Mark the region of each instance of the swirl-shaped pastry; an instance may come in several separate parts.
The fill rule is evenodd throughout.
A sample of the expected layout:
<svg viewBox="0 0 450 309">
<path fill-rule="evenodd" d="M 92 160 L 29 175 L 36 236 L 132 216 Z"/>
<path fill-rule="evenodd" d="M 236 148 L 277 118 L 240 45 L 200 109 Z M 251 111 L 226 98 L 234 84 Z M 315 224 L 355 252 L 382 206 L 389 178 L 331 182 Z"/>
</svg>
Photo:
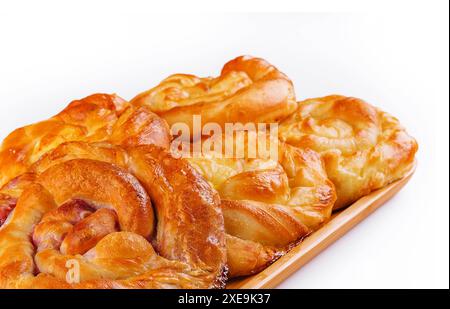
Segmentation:
<svg viewBox="0 0 450 309">
<path fill-rule="evenodd" d="M 397 119 L 359 99 L 335 95 L 319 98 L 309 99 L 299 103 L 298 110 L 280 124 L 280 137 L 287 143 L 303 149 L 307 148 L 312 149 L 320 153 L 324 161 L 328 176 L 335 184 L 338 198 L 335 205 L 335 209 L 347 206 L 363 196 L 400 178 L 412 167 L 418 146 L 414 138 L 408 135 Z"/>
<path fill-rule="evenodd" d="M 69 141 L 81 141 L 92 142 L 105 141 L 118 145 L 122 145 L 127 147 L 141 145 L 157 145 L 168 149 L 171 137 L 167 123 L 155 114 L 147 107 L 131 107 L 126 101 L 115 95 L 101 94 L 94 94 L 83 99 L 73 101 L 61 112 L 48 120 L 17 129 L 4 140 L 0 148 L 0 227 L 14 207 L 23 188 L 31 182 L 28 171 L 31 165 L 41 158 L 47 153 L 62 144 Z"/>
<path fill-rule="evenodd" d="M 327 177 L 319 155 L 311 150 L 300 149 L 281 143 L 269 135 L 264 135 L 264 145 L 278 145 L 276 158 L 256 152 L 254 157 L 249 151 L 244 151 L 243 156 L 227 157 L 224 147 L 221 151 L 208 149 L 204 149 L 200 157 L 193 156 L 189 161 L 212 185 L 219 193 L 221 197 L 227 235 L 228 264 L 230 269 L 230 277 L 244 276 L 260 271 L 288 251 L 290 247 L 321 226 L 329 220 L 336 197 L 334 187 Z M 230 135 L 223 135 L 224 146 L 230 138 L 233 144 L 235 139 Z M 247 134 L 242 149 L 248 149 L 249 139 Z"/>
<path fill-rule="evenodd" d="M 107 144 L 90 144 L 82 142 L 64 143 L 33 165 L 29 172 L 9 187 L 10 193 L 19 195 L 17 205 L 0 230 L 0 288 L 210 288 L 223 286 L 226 257 L 225 248 L 225 237 L 219 196 L 201 176 L 183 159 L 176 159 L 164 149 L 153 145 L 123 148 Z M 79 282 L 67 282 L 68 267 L 72 265 L 79 265 Z"/>
<path fill-rule="evenodd" d="M 125 145 L 155 144 L 165 148 L 169 146 L 170 136 L 167 124 L 153 113 L 147 107 L 131 108 L 126 101 L 115 95 L 99 94 L 94 94 L 83 99 L 74 101 L 67 106 L 62 112 L 48 120 L 17 129 L 6 138 L 0 148 L 0 187 L 12 179 L 26 172 L 31 164 L 35 162 L 45 153 L 68 141 L 84 141 L 88 142 L 109 141 L 116 144 Z"/>
<path fill-rule="evenodd" d="M 164 80 L 157 86 L 135 97 L 130 103 L 136 106 L 149 106 L 151 110 L 163 118 L 171 125 L 175 123 L 185 123 L 193 130 L 193 116 L 201 115 L 203 123 L 213 122 L 223 126 L 224 123 L 275 122 L 291 114 L 296 108 L 295 95 L 292 83 L 286 76 L 264 60 L 247 56 L 241 56 L 227 63 L 222 70 L 221 75 L 216 78 L 200 78 L 192 75 L 180 74 L 173 75 Z"/>
</svg>

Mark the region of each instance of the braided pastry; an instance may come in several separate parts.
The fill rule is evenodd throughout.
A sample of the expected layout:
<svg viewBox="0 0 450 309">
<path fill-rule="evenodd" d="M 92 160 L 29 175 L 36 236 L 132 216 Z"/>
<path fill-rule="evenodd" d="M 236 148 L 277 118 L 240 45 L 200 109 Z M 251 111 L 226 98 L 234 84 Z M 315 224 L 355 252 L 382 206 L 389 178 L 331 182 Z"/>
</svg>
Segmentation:
<svg viewBox="0 0 450 309">
<path fill-rule="evenodd" d="M 115 95 L 95 94 L 82 99 L 71 102 L 62 112 L 48 120 L 17 129 L 5 139 L 0 149 L 0 227 L 14 207 L 22 187 L 30 184 L 28 171 L 31 165 L 57 146 L 69 141 L 83 141 L 90 142 L 107 141 L 113 144 L 127 146 L 147 145 L 154 144 L 168 149 L 171 137 L 167 123 L 155 114 L 147 107 L 131 107 L 126 101 Z"/>
<path fill-rule="evenodd" d="M 211 184 L 220 193 L 227 237 L 227 248 L 230 277 L 244 276 L 260 271 L 286 252 L 293 245 L 328 221 L 330 217 L 335 198 L 334 186 L 328 179 L 318 154 L 311 150 L 299 149 L 279 142 L 278 147 L 278 159 L 263 156 L 258 152 L 256 157 L 250 156 L 247 150 L 242 157 L 230 158 L 216 150 L 203 150 L 201 156 L 192 156 L 189 161 Z M 265 145 L 275 145 L 276 141 L 271 135 L 265 135 L 266 140 Z M 227 144 L 227 139 L 232 139 L 232 135 L 223 135 L 223 144 Z M 248 134 L 244 141 L 243 149 L 248 149 Z"/>
<path fill-rule="evenodd" d="M 274 122 L 291 114 L 296 108 L 295 96 L 292 83 L 286 76 L 264 60 L 247 56 L 241 56 L 227 63 L 222 70 L 221 75 L 216 78 L 200 78 L 192 75 L 180 74 L 173 75 L 162 81 L 158 86 L 140 94 L 131 101 L 132 106 L 149 106 L 151 110 L 163 118 L 171 125 L 178 122 L 186 124 L 192 129 L 193 116 L 200 114 L 204 123 L 213 122 L 223 126 L 225 123 Z"/>
<path fill-rule="evenodd" d="M 0 230 L 0 288 L 203 288 L 222 287 L 224 283 L 225 257 L 225 238 L 219 196 L 184 159 L 176 159 L 162 148 L 155 146 L 136 146 L 124 148 L 105 143 L 93 144 L 82 142 L 72 142 L 60 145 L 36 162 L 25 175 L 5 189 L 12 195 L 18 195 L 17 205 Z M 68 265 L 79 264 L 79 282 L 67 282 Z"/>
<path fill-rule="evenodd" d="M 16 130 L 7 137 L 0 148 L 0 288 L 206 288 L 223 287 L 228 266 L 230 277 L 250 275 L 263 269 L 329 220 L 332 210 L 346 206 L 363 196 L 402 177 L 412 166 L 417 145 L 395 118 L 358 99 L 334 95 L 296 103 L 292 82 L 282 73 L 262 59 L 243 56 L 228 62 L 217 79 L 178 74 L 170 76 L 155 87 L 137 96 L 129 103 L 115 95 L 97 94 L 73 102 L 59 114 L 45 121 Z M 178 158 L 180 149 L 171 147 L 169 124 L 185 123 L 194 131 L 193 118 L 202 115 L 202 123 L 216 123 L 223 127 L 228 123 L 280 123 L 279 137 L 253 132 L 240 131 L 241 140 L 225 133 L 220 136 L 223 145 L 249 150 L 249 136 L 255 133 L 265 146 L 276 144 L 275 157 L 246 153 L 242 156 L 227 156 L 226 149 L 208 149 L 194 145 L 205 140 L 194 139 L 188 150 L 203 149 L 186 160 Z M 69 265 L 78 265 L 79 280 L 67 281 Z"/>
<path fill-rule="evenodd" d="M 306 100 L 299 103 L 298 110 L 280 124 L 280 137 L 287 143 L 302 148 L 309 148 L 321 153 L 328 175 L 336 187 L 338 198 L 335 205 L 335 209 L 347 206 L 361 197 L 402 177 L 411 167 L 418 147 L 416 142 L 399 123 L 397 119 L 357 98 L 334 95 L 326 97 Z"/>
<path fill-rule="evenodd" d="M 6 138 L 0 148 L 0 187 L 12 179 L 26 172 L 31 164 L 37 161 L 42 155 L 67 141 L 84 141 L 88 142 L 109 141 L 116 144 L 125 145 L 155 144 L 164 147 L 168 147 L 170 139 L 167 124 L 145 107 L 131 108 L 127 102 L 116 95 L 95 94 L 80 100 L 73 101 L 62 112 L 48 120 L 17 129 Z"/>
</svg>

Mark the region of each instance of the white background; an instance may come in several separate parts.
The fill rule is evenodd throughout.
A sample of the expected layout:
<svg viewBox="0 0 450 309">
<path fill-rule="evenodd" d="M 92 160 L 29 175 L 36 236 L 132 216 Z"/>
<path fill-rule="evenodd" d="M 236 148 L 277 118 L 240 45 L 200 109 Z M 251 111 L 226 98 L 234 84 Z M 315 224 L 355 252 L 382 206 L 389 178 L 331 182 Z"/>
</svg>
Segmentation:
<svg viewBox="0 0 450 309">
<path fill-rule="evenodd" d="M 449 288 L 449 282 L 449 150 L 448 146 L 449 118 L 449 77 L 448 0 L 436 1 L 380 1 L 374 2 L 344 1 L 341 6 L 334 1 L 322 1 L 305 7 L 308 12 L 284 14 L 267 11 L 302 10 L 301 6 L 278 1 L 271 5 L 266 1 L 254 2 L 230 1 L 241 6 L 224 5 L 213 7 L 210 2 L 203 2 L 202 7 L 193 7 L 193 2 L 157 4 L 152 1 L 137 3 L 126 1 L 121 5 L 115 2 L 89 2 L 35 1 L 27 3 L 19 1 L 0 2 L 0 138 L 4 138 L 14 128 L 49 117 L 62 109 L 72 100 L 97 92 L 117 93 L 127 99 L 152 86 L 171 73 L 183 72 L 201 75 L 216 75 L 227 60 L 242 54 L 249 54 L 265 58 L 287 74 L 295 83 L 298 99 L 337 93 L 360 97 L 396 115 L 419 142 L 418 169 L 410 183 L 396 196 L 362 223 L 282 284 L 282 288 Z M 238 6 L 241 10 L 267 12 L 258 14 L 236 13 Z"/>
</svg>

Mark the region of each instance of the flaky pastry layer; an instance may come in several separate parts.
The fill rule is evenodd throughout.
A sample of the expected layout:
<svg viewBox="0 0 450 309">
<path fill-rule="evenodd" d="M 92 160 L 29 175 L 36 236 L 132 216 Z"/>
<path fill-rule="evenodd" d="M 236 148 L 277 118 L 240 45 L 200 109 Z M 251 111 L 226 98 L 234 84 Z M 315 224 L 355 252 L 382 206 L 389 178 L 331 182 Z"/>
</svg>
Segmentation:
<svg viewBox="0 0 450 309">
<path fill-rule="evenodd" d="M 61 145 L 36 163 L 27 175 L 10 185 L 10 193 L 18 195 L 16 207 L 0 229 L 0 288 L 210 288 L 223 287 L 226 273 L 225 235 L 219 197 L 204 179 L 183 159 L 176 159 L 164 149 L 153 145 L 123 148 L 106 144 L 91 144 L 83 142 L 73 142 Z M 78 265 L 78 282 L 68 281 L 69 265 Z"/>
<path fill-rule="evenodd" d="M 334 187 L 328 178 L 319 155 L 312 150 L 301 149 L 282 143 L 278 143 L 276 160 L 267 156 L 250 156 L 246 150 L 242 158 L 228 158 L 215 150 L 205 151 L 198 157 L 188 159 L 191 164 L 204 176 L 219 193 L 221 197 L 227 235 L 228 264 L 230 269 L 230 277 L 244 276 L 255 273 L 263 269 L 289 250 L 293 245 L 320 227 L 329 220 L 336 197 Z M 264 134 L 265 145 L 278 142 L 272 137 Z M 227 144 L 226 139 L 235 139 L 230 135 L 224 135 L 222 145 Z M 248 140 L 246 137 L 244 149 L 248 149 Z"/>
<path fill-rule="evenodd" d="M 130 104 L 137 106 L 146 106 L 166 120 L 171 125 L 178 123 L 186 124 L 193 130 L 193 116 L 200 115 L 203 123 L 213 122 L 223 126 L 226 123 L 269 122 L 275 122 L 291 114 L 296 108 L 294 88 L 291 81 L 282 73 L 263 59 L 246 56 L 241 56 L 225 64 L 219 77 L 213 78 L 200 78 L 193 75 L 181 74 L 175 74 L 165 79 L 157 86 L 135 97 Z"/>
<path fill-rule="evenodd" d="M 311 99 L 300 102 L 297 111 L 287 119 L 280 124 L 280 137 L 284 142 L 303 149 L 312 149 L 320 153 L 325 165 L 327 174 L 333 182 L 336 187 L 338 198 L 335 205 L 335 210 L 349 205 L 361 197 L 402 177 L 411 169 L 418 146 L 416 142 L 400 124 L 398 120 L 387 113 L 359 99 L 337 95 Z"/>
</svg>

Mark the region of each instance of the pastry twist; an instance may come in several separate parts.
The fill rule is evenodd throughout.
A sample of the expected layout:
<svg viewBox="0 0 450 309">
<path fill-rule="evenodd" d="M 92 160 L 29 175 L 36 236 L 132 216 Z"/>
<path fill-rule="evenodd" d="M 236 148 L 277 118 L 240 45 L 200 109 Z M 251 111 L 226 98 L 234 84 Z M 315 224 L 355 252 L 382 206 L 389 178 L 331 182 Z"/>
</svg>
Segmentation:
<svg viewBox="0 0 450 309">
<path fill-rule="evenodd" d="M 82 99 L 71 102 L 62 112 L 48 120 L 17 129 L 4 140 L 0 148 L 0 188 L 12 179 L 26 172 L 30 166 L 46 153 L 61 144 L 68 141 L 84 141 L 88 142 L 109 141 L 116 144 L 125 146 L 147 144 L 154 144 L 164 147 L 168 147 L 170 140 L 170 134 L 166 123 L 145 107 L 135 108 L 130 107 L 126 101 L 115 95 L 95 94 Z"/>
<path fill-rule="evenodd" d="M 110 143 L 127 147 L 142 145 L 157 145 L 168 149 L 171 137 L 167 123 L 155 114 L 147 107 L 131 107 L 126 101 L 115 95 L 95 94 L 82 99 L 71 102 L 62 112 L 48 120 L 17 129 L 6 138 L 0 148 L 0 199 L 0 227 L 15 205 L 22 188 L 30 183 L 28 171 L 31 165 L 37 161 L 47 153 L 60 145 L 70 141 L 80 141 L 91 142 L 106 141 Z"/>
<path fill-rule="evenodd" d="M 227 248 L 230 277 L 244 276 L 260 271 L 289 250 L 292 246 L 328 221 L 331 215 L 333 205 L 336 198 L 333 184 L 328 179 L 319 155 L 311 150 L 299 149 L 279 142 L 277 160 L 257 153 L 256 157 L 250 156 L 247 150 L 242 157 L 228 158 L 216 150 L 204 150 L 200 157 L 193 157 L 188 160 L 212 185 L 219 193 L 221 198 L 227 236 Z M 267 135 L 265 145 L 276 142 L 273 137 Z M 227 143 L 226 139 L 232 139 L 232 135 L 223 135 L 223 146 Z M 248 149 L 249 138 L 244 139 L 244 148 Z"/>
<path fill-rule="evenodd" d="M 274 122 L 291 114 L 296 108 L 295 95 L 292 83 L 286 76 L 264 60 L 247 56 L 241 56 L 227 63 L 222 70 L 221 75 L 216 78 L 200 78 L 192 75 L 176 74 L 165 79 L 157 86 L 135 97 L 130 104 L 137 106 L 148 106 L 154 112 L 163 118 L 171 125 L 175 123 L 185 123 L 193 130 L 193 116 L 200 115 L 203 123 L 213 122 L 223 126 L 225 123 Z"/>
<path fill-rule="evenodd" d="M 0 229 L 0 288 L 211 288 L 224 286 L 225 256 L 225 237 L 219 196 L 199 174 L 183 159 L 176 159 L 164 149 L 156 146 L 136 146 L 124 148 L 107 144 L 91 144 L 83 142 L 64 143 L 47 154 L 30 168 L 29 173 L 18 178 L 5 189 L 12 195 L 18 195 L 16 207 Z M 68 265 L 76 263 L 79 268 L 79 282 L 67 282 Z"/>
<path fill-rule="evenodd" d="M 397 119 L 359 99 L 335 95 L 319 98 L 309 99 L 299 103 L 298 110 L 280 124 L 280 138 L 289 144 L 303 149 L 307 148 L 312 149 L 320 153 L 324 161 L 327 173 L 336 187 L 338 198 L 335 205 L 335 209 L 347 206 L 361 197 L 402 177 L 413 165 L 414 157 L 418 147 L 416 141 L 408 135 Z"/>
<path fill-rule="evenodd" d="M 7 137 L 0 148 L 0 288 L 207 288 L 224 286 L 227 259 L 231 277 L 249 275 L 262 270 L 297 243 L 329 220 L 332 210 L 346 206 L 372 191 L 402 177 L 412 166 L 418 146 L 396 119 L 359 99 L 340 96 L 329 96 L 296 103 L 292 82 L 282 73 L 260 58 L 238 57 L 225 65 L 219 78 L 204 78 L 181 74 L 172 75 L 156 87 L 139 95 L 129 103 L 115 95 L 97 94 L 73 102 L 59 114 L 45 121 L 16 130 Z M 194 115 L 201 115 L 203 123 L 257 123 L 280 122 L 280 140 L 264 134 L 265 145 L 278 141 L 277 159 L 251 156 L 224 158 L 224 149 L 203 149 L 203 153 L 188 160 L 178 159 L 167 151 L 171 138 L 168 124 L 185 123 L 193 130 Z M 67 264 L 79 264 L 80 282 L 67 282 Z M 231 141 L 235 147 L 249 148 L 247 138 L 242 145 Z M 235 136 L 222 135 L 223 145 Z"/>
</svg>

